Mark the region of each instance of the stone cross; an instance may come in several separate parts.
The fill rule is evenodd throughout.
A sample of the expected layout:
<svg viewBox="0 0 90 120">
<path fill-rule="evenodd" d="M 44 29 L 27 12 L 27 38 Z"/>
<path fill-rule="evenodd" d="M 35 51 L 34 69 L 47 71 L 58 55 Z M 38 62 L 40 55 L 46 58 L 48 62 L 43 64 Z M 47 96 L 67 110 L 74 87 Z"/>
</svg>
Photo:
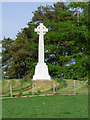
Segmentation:
<svg viewBox="0 0 90 120">
<path fill-rule="evenodd" d="M 44 35 L 47 31 L 48 33 L 48 28 L 47 28 L 42 24 L 44 23 L 40 23 L 40 24 L 37 28 L 36 27 L 34 31 L 38 33 L 36 34 L 39 34 L 39 51 L 38 62 L 40 63 L 44 63 Z"/>
<path fill-rule="evenodd" d="M 33 77 L 33 80 L 51 80 L 51 78 L 48 72 L 48 67 L 44 61 L 44 35 L 47 31 L 48 33 L 48 28 L 47 28 L 42 24 L 44 23 L 40 23 L 40 24 L 37 28 L 36 27 L 34 31 L 38 33 L 36 34 L 39 34 L 39 48 L 38 61 L 37 65 L 35 67 L 35 73 Z"/>
</svg>

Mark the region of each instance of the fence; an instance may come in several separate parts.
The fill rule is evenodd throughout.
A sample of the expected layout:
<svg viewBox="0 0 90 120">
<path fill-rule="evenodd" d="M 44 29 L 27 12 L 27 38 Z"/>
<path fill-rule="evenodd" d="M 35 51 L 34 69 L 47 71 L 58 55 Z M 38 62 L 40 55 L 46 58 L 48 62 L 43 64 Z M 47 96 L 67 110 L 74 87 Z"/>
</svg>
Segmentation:
<svg viewBox="0 0 90 120">
<path fill-rule="evenodd" d="M 85 87 L 85 83 L 84 81 L 80 81 L 76 80 L 77 81 L 73 80 L 69 80 L 61 79 L 60 81 L 60 79 L 57 81 L 53 80 L 49 81 L 42 81 L 38 80 L 36 81 L 32 81 L 32 86 L 29 86 L 23 89 L 22 87 L 21 89 L 17 88 L 17 89 L 10 85 L 9 87 L 11 88 L 9 90 L 6 94 L 6 92 L 1 95 L 3 96 L 7 96 L 5 97 L 10 96 L 8 97 L 12 96 L 10 97 L 19 96 L 29 96 L 34 95 L 32 96 L 37 95 L 37 96 L 39 95 L 43 96 L 44 95 L 54 95 L 52 94 L 66 95 L 81 94 L 83 94 L 83 92 L 86 94 L 88 94 L 88 90 L 84 91 L 80 90 L 84 85 Z"/>
</svg>

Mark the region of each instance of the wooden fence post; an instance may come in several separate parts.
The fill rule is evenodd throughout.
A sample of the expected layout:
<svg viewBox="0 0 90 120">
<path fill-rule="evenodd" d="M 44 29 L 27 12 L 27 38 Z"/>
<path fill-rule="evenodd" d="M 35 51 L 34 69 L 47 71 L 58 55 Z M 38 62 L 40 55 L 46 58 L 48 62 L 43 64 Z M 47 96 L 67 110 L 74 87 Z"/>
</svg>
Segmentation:
<svg viewBox="0 0 90 120">
<path fill-rule="evenodd" d="M 12 96 L 12 86 L 10 84 L 10 88 L 11 98 Z"/>
<path fill-rule="evenodd" d="M 73 81 L 74 83 L 74 94 L 76 94 L 76 89 L 75 84 L 75 80 Z"/>
<path fill-rule="evenodd" d="M 34 82 L 32 82 L 32 94 L 34 97 Z"/>
<path fill-rule="evenodd" d="M 55 95 L 55 82 L 53 80 L 53 92 Z"/>
</svg>

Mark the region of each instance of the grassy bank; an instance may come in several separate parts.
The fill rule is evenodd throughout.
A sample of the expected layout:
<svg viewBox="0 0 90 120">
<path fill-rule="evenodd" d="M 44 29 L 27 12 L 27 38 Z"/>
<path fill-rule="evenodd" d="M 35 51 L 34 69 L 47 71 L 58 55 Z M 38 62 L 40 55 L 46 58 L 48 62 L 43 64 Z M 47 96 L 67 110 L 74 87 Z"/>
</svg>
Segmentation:
<svg viewBox="0 0 90 120">
<path fill-rule="evenodd" d="M 32 80 L 30 79 L 11 79 L 9 80 L 2 80 L 2 92 L 3 96 L 7 96 L 10 97 L 10 85 L 12 85 L 12 95 L 14 96 L 18 96 L 22 90 L 22 95 L 32 95 L 32 88 L 30 88 L 32 85 Z M 74 92 L 74 81 L 71 79 L 57 79 L 56 77 L 55 84 L 56 90 L 58 94 L 73 94 Z M 38 91 L 41 95 L 41 93 L 44 94 L 49 94 L 53 93 L 53 81 L 49 82 L 50 81 L 44 82 L 46 81 L 42 82 L 44 81 L 38 82 L 40 81 L 34 83 L 34 90 L 35 94 L 38 94 Z M 81 81 L 77 80 L 75 82 L 75 87 L 76 93 L 81 94 L 88 94 L 88 87 L 86 82 L 85 81 Z M 29 88 L 31 89 L 28 89 Z"/>
</svg>

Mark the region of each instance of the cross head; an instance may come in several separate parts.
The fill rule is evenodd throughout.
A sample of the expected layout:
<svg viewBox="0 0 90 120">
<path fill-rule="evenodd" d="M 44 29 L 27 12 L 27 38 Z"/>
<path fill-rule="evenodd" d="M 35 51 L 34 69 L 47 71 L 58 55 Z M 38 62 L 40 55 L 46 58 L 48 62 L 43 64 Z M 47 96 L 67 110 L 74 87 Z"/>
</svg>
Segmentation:
<svg viewBox="0 0 90 120">
<path fill-rule="evenodd" d="M 47 28 L 42 24 L 44 23 L 40 23 L 40 24 L 37 28 L 36 27 L 34 31 L 38 33 L 36 34 L 43 35 L 47 32 L 48 32 L 48 28 Z"/>
</svg>

